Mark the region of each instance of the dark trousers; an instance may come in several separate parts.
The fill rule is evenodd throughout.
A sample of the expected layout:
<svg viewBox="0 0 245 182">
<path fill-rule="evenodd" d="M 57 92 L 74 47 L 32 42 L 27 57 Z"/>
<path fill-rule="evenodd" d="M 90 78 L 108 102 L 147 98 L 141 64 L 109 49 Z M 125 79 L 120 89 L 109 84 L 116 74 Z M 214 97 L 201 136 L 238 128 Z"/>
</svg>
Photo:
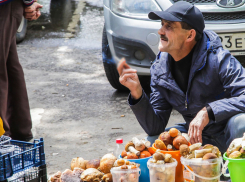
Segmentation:
<svg viewBox="0 0 245 182">
<path fill-rule="evenodd" d="M 20 24 L 23 14 L 24 9 L 22 0 L 13 0 L 13 1 L 0 6 L 0 116 L 3 120 L 4 129 L 6 130 L 5 134 L 13 138 L 13 139 L 24 140 L 32 138 L 31 130 L 32 126 L 29 104 L 23 70 L 20 64 L 18 57 L 16 45 L 16 39 L 15 35 Z"/>
<path fill-rule="evenodd" d="M 240 113 L 242 114 L 238 114 L 230 118 L 224 130 L 218 133 L 212 134 L 211 134 L 208 136 L 202 136 L 203 144 L 203 145 L 207 144 L 211 144 L 218 147 L 219 149 L 222 153 L 226 152 L 226 151 L 230 144 L 235 138 L 239 138 L 243 137 L 243 133 L 245 132 L 245 113 Z M 166 128 L 165 131 L 169 131 L 172 128 L 177 128 L 180 132 L 184 133 L 188 133 L 188 131 L 183 122 L 183 124 L 176 125 L 172 127 Z M 159 137 L 157 136 L 148 136 L 147 139 L 148 140 L 152 143 Z"/>
</svg>

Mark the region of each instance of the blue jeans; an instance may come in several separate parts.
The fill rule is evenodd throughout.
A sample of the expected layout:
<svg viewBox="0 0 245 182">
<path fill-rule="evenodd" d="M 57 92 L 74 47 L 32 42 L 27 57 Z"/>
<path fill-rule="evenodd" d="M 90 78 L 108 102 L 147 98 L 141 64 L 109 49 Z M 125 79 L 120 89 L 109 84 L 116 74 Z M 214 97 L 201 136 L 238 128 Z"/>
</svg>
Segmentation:
<svg viewBox="0 0 245 182">
<path fill-rule="evenodd" d="M 234 116 L 230 118 L 224 130 L 218 133 L 212 135 L 206 136 L 203 135 L 202 137 L 203 141 L 203 145 L 207 144 L 211 144 L 218 147 L 219 149 L 222 153 L 226 152 L 226 151 L 233 139 L 242 137 L 244 132 L 245 132 L 245 113 L 241 113 L 241 114 L 234 115 Z M 176 125 L 165 129 L 166 132 L 172 128 L 177 128 L 180 132 L 184 133 L 188 133 L 188 129 L 185 127 L 185 123 Z M 148 140 L 152 143 L 156 142 L 154 141 L 158 138 L 158 134 L 157 136 L 148 136 L 147 139 Z"/>
</svg>

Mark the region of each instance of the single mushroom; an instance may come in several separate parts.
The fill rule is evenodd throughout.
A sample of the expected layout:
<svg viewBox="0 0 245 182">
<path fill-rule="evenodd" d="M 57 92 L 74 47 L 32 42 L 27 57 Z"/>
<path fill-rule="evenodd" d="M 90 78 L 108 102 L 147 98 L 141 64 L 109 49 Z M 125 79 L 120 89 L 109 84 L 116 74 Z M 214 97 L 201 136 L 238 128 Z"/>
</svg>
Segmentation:
<svg viewBox="0 0 245 182">
<path fill-rule="evenodd" d="M 202 159 L 205 160 L 212 159 L 216 159 L 218 157 L 214 154 L 212 153 L 208 153 L 204 155 Z"/>
<path fill-rule="evenodd" d="M 86 169 L 90 168 L 94 168 L 97 169 L 100 165 L 100 160 L 98 159 L 92 159 L 94 160 L 89 160 L 86 164 Z"/>
<path fill-rule="evenodd" d="M 127 157 L 127 153 L 124 149 L 121 154 L 121 156 L 123 159 L 126 155 Z"/>
<path fill-rule="evenodd" d="M 102 181 L 105 182 L 112 182 L 113 181 L 112 178 L 112 174 L 110 173 L 106 173 L 108 174 L 104 174 L 102 178 Z"/>
<path fill-rule="evenodd" d="M 101 181 L 102 176 L 103 178 L 103 173 L 94 168 L 90 168 L 88 169 L 87 169 L 82 173 L 80 177 L 82 181 L 90 182 Z"/>
<path fill-rule="evenodd" d="M 151 146 L 151 142 L 143 139 L 141 139 L 141 142 L 146 146 L 144 147 L 149 148 Z"/>
<path fill-rule="evenodd" d="M 169 151 L 173 151 L 173 146 L 170 144 L 167 145 L 167 150 Z"/>
<path fill-rule="evenodd" d="M 173 142 L 173 146 L 178 150 L 179 150 L 180 145 L 184 144 L 188 145 L 188 142 L 185 137 L 181 136 L 178 136 L 174 138 Z"/>
<path fill-rule="evenodd" d="M 105 155 L 101 158 L 100 162 L 100 166 L 99 168 L 101 172 L 106 173 L 104 174 L 110 173 L 110 169 L 112 168 L 114 164 L 117 159 L 113 154 L 110 153 Z M 90 167 L 89 169 L 91 169 Z"/>
<path fill-rule="evenodd" d="M 160 160 L 164 160 L 165 158 L 164 154 L 160 153 L 161 152 L 157 152 L 153 154 L 153 159 L 156 161 Z"/>
<path fill-rule="evenodd" d="M 170 154 L 165 154 L 165 158 L 164 161 L 165 163 L 169 163 L 173 162 L 172 157 L 172 155 Z"/>
<path fill-rule="evenodd" d="M 207 144 L 203 146 L 203 149 L 207 149 L 215 147 L 214 146 L 210 144 Z"/>
<path fill-rule="evenodd" d="M 74 173 L 74 171 L 69 170 L 71 169 L 67 169 L 61 174 L 60 178 L 60 182 L 65 182 L 70 181 L 75 182 L 79 182 L 81 181 L 80 177 L 81 175 L 84 171 L 83 169 L 79 168 L 77 168 L 81 171 L 79 172 Z M 76 168 L 75 166 L 74 170 Z"/>
<path fill-rule="evenodd" d="M 140 157 L 136 155 L 137 154 L 131 153 L 127 155 L 127 159 L 138 159 Z"/>
<path fill-rule="evenodd" d="M 234 159 L 239 159 L 240 158 L 242 154 L 238 151 L 236 151 L 232 152 L 229 156 L 229 158 Z"/>
<path fill-rule="evenodd" d="M 60 172 L 62 171 L 58 171 L 58 172 L 51 176 L 49 179 L 50 182 L 60 182 L 60 178 L 62 173 Z"/>
<path fill-rule="evenodd" d="M 190 152 L 189 146 L 185 144 L 182 144 L 182 146 L 181 144 L 179 148 L 181 156 L 185 157 L 185 159 Z"/>
<path fill-rule="evenodd" d="M 140 155 L 140 151 L 136 150 L 134 146 L 134 143 L 132 142 L 128 142 L 125 147 L 125 151 L 127 152 L 131 152 L 138 156 Z"/>
<path fill-rule="evenodd" d="M 134 142 L 135 149 L 139 151 L 143 151 L 145 148 L 145 146 L 143 142 L 136 137 L 133 137 L 132 140 L 133 144 Z"/>
<path fill-rule="evenodd" d="M 202 149 L 198 150 L 195 150 L 195 158 L 202 158 L 205 154 L 210 153 L 212 153 L 212 149 Z"/>
<path fill-rule="evenodd" d="M 166 150 L 167 149 L 165 144 L 162 140 L 158 139 L 156 140 L 155 141 L 155 147 L 158 149 L 162 150 Z"/>
<path fill-rule="evenodd" d="M 114 167 L 116 167 L 121 166 L 126 164 L 126 161 L 123 159 L 117 159 L 114 163 Z"/>
<path fill-rule="evenodd" d="M 158 138 L 159 139 L 164 142 L 164 143 L 167 147 L 168 144 L 172 144 L 173 142 L 173 140 L 169 133 L 170 132 L 164 131 L 166 132 L 161 133 Z"/>
<path fill-rule="evenodd" d="M 73 158 L 71 162 L 71 170 L 72 170 L 76 167 L 83 168 L 81 169 L 86 169 L 86 165 L 88 161 L 89 160 L 85 160 L 81 157 L 76 157 L 78 158 Z"/>
<path fill-rule="evenodd" d="M 194 151 L 192 152 L 188 155 L 187 154 L 186 158 L 189 159 L 195 158 L 195 154 Z"/>
<path fill-rule="evenodd" d="M 217 157 L 221 157 L 221 153 L 218 148 L 219 147 L 213 146 L 212 151 L 212 153 L 216 155 Z"/>
<path fill-rule="evenodd" d="M 195 151 L 193 150 L 197 150 L 201 147 L 202 143 L 196 143 L 194 144 L 190 146 L 189 145 L 190 152 Z"/>
</svg>

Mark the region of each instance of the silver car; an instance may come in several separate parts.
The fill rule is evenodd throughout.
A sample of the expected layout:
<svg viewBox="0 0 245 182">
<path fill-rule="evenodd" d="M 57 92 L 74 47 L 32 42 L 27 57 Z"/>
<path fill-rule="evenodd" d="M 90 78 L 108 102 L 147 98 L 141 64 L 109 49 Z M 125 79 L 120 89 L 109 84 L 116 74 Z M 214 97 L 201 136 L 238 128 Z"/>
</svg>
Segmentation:
<svg viewBox="0 0 245 182">
<path fill-rule="evenodd" d="M 125 57 L 128 63 L 132 68 L 136 69 L 141 81 L 146 75 L 149 79 L 150 72 L 149 69 L 153 60 L 154 62 L 158 50 L 159 36 L 157 32 L 161 25 L 160 21 L 153 21 L 148 19 L 148 13 L 151 11 L 158 11 L 165 10 L 174 3 L 181 0 L 103 0 L 104 6 L 104 14 L 105 22 L 102 41 L 102 50 L 103 62 L 107 78 L 112 86 L 116 89 L 121 90 L 126 89 L 119 82 L 119 76 L 115 66 L 121 58 Z M 245 0 L 183 0 L 193 4 L 201 10 L 205 19 L 206 29 L 214 30 L 220 37 L 224 48 L 229 50 L 242 64 L 245 63 Z M 143 83 L 149 83 L 144 80 Z"/>
</svg>

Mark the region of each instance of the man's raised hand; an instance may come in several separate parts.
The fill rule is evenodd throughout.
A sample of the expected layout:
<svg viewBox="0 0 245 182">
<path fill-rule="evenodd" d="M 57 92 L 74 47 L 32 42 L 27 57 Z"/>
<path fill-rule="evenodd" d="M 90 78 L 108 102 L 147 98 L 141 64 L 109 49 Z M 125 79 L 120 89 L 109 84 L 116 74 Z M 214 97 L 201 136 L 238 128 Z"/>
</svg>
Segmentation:
<svg viewBox="0 0 245 182">
<path fill-rule="evenodd" d="M 41 14 L 41 13 L 39 9 L 43 7 L 43 6 L 39 4 L 35 1 L 34 2 L 31 6 L 25 7 L 24 12 L 24 16 L 26 19 L 32 21 L 30 20 L 35 20 L 39 18 Z"/>
<path fill-rule="evenodd" d="M 120 83 L 129 89 L 131 93 L 131 96 L 135 99 L 139 99 L 141 97 L 142 93 L 142 88 L 137 74 L 137 70 L 130 68 L 131 67 L 127 64 L 125 59 L 123 58 L 122 58 L 119 63 L 117 68 L 118 70 L 119 75 L 120 75 L 119 79 Z"/>
</svg>

